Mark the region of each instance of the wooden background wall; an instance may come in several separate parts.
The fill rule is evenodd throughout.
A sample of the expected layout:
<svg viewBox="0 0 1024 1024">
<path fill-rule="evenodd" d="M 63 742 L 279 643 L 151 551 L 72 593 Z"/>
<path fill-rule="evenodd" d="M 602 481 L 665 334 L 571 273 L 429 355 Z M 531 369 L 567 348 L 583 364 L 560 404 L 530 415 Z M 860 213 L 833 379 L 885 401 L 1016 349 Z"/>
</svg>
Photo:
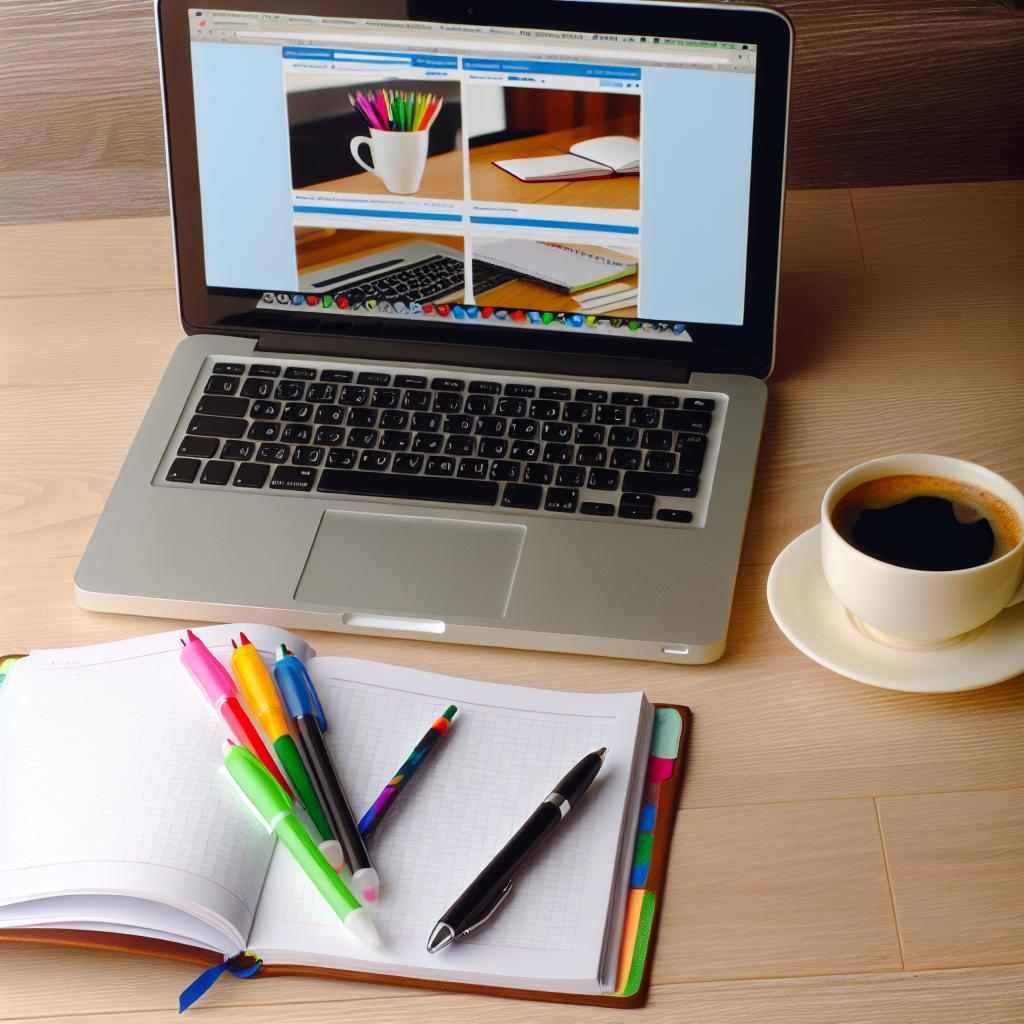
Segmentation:
<svg viewBox="0 0 1024 1024">
<path fill-rule="evenodd" d="M 778 0 L 797 26 L 797 44 L 790 139 L 789 184 L 796 188 L 975 180 L 1024 176 L 1022 117 L 1024 102 L 1024 0 Z M 0 223 L 164 214 L 167 203 L 151 0 L 0 0 Z"/>
</svg>

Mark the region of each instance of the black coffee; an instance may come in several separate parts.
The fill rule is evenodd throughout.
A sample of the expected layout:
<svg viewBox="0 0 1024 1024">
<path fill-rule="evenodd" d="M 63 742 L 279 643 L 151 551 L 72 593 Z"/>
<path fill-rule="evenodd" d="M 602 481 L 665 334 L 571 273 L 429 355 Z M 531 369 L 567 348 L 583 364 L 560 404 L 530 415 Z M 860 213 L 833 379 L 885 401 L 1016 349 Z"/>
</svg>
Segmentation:
<svg viewBox="0 0 1024 1024">
<path fill-rule="evenodd" d="M 840 499 L 833 513 L 833 522 L 840 534 L 858 550 L 881 561 L 907 568 L 934 571 L 960 570 L 984 564 L 1011 550 L 1020 540 L 1020 521 L 1010 507 L 999 498 L 982 489 L 943 478 L 908 474 L 877 479 L 858 485 Z"/>
</svg>

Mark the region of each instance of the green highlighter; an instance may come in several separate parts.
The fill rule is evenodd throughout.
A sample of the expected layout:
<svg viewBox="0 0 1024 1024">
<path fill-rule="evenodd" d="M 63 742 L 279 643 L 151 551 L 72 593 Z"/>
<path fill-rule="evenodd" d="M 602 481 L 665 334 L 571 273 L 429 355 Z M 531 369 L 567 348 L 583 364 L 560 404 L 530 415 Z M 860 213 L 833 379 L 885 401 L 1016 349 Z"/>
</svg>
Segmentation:
<svg viewBox="0 0 1024 1024">
<path fill-rule="evenodd" d="M 379 945 L 379 937 L 369 913 L 359 902 L 328 862 L 295 814 L 292 803 L 287 794 L 254 754 L 242 747 L 231 744 L 225 755 L 224 766 L 229 776 L 259 821 L 285 844 L 301 869 L 314 884 L 350 933 L 372 948 Z"/>
</svg>

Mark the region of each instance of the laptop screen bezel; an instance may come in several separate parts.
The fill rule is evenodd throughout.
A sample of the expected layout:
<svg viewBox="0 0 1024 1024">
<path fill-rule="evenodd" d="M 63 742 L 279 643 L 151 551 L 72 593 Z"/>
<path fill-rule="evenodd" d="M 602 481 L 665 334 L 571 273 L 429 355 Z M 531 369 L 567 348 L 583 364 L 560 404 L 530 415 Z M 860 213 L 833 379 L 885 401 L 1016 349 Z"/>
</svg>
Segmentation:
<svg viewBox="0 0 1024 1024">
<path fill-rule="evenodd" d="M 381 18 L 404 20 L 505 25 L 523 28 L 655 36 L 755 44 L 757 55 L 744 313 L 742 326 L 691 324 L 692 343 L 640 331 L 621 337 L 568 329 L 509 329 L 478 322 L 450 324 L 431 318 L 393 318 L 353 314 L 329 316 L 308 312 L 256 310 L 256 297 L 208 287 L 205 281 L 188 11 L 197 0 L 156 0 L 180 314 L 186 332 L 259 336 L 270 348 L 276 335 L 287 349 L 301 348 L 304 338 L 315 338 L 314 351 L 357 356 L 377 352 L 388 358 L 416 358 L 426 362 L 520 366 L 533 364 L 553 373 L 588 373 L 595 366 L 631 365 L 654 379 L 683 380 L 691 371 L 738 372 L 765 378 L 773 363 L 782 214 L 792 30 L 786 17 L 768 8 L 649 3 L 637 4 L 583 0 L 516 0 L 513 19 L 501 13 L 510 7 L 495 0 L 344 0 L 268 0 L 266 13 Z M 262 6 L 250 0 L 228 1 L 215 10 L 251 11 Z"/>
</svg>

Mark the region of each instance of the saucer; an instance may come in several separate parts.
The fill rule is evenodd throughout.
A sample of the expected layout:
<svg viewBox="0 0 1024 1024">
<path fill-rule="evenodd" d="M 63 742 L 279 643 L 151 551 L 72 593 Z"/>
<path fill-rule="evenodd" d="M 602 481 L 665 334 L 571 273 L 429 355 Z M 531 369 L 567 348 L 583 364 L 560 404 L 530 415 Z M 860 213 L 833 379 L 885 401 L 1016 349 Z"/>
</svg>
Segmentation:
<svg viewBox="0 0 1024 1024">
<path fill-rule="evenodd" d="M 781 631 L 799 649 L 817 663 L 845 677 L 877 687 L 918 693 L 945 693 L 970 690 L 992 685 L 1024 672 L 1024 602 L 1006 609 L 984 626 L 966 635 L 960 642 L 932 650 L 909 650 L 892 647 L 867 637 L 827 585 L 821 565 L 820 526 L 815 526 L 791 542 L 777 557 L 768 576 L 767 593 L 769 607 Z"/>
</svg>

